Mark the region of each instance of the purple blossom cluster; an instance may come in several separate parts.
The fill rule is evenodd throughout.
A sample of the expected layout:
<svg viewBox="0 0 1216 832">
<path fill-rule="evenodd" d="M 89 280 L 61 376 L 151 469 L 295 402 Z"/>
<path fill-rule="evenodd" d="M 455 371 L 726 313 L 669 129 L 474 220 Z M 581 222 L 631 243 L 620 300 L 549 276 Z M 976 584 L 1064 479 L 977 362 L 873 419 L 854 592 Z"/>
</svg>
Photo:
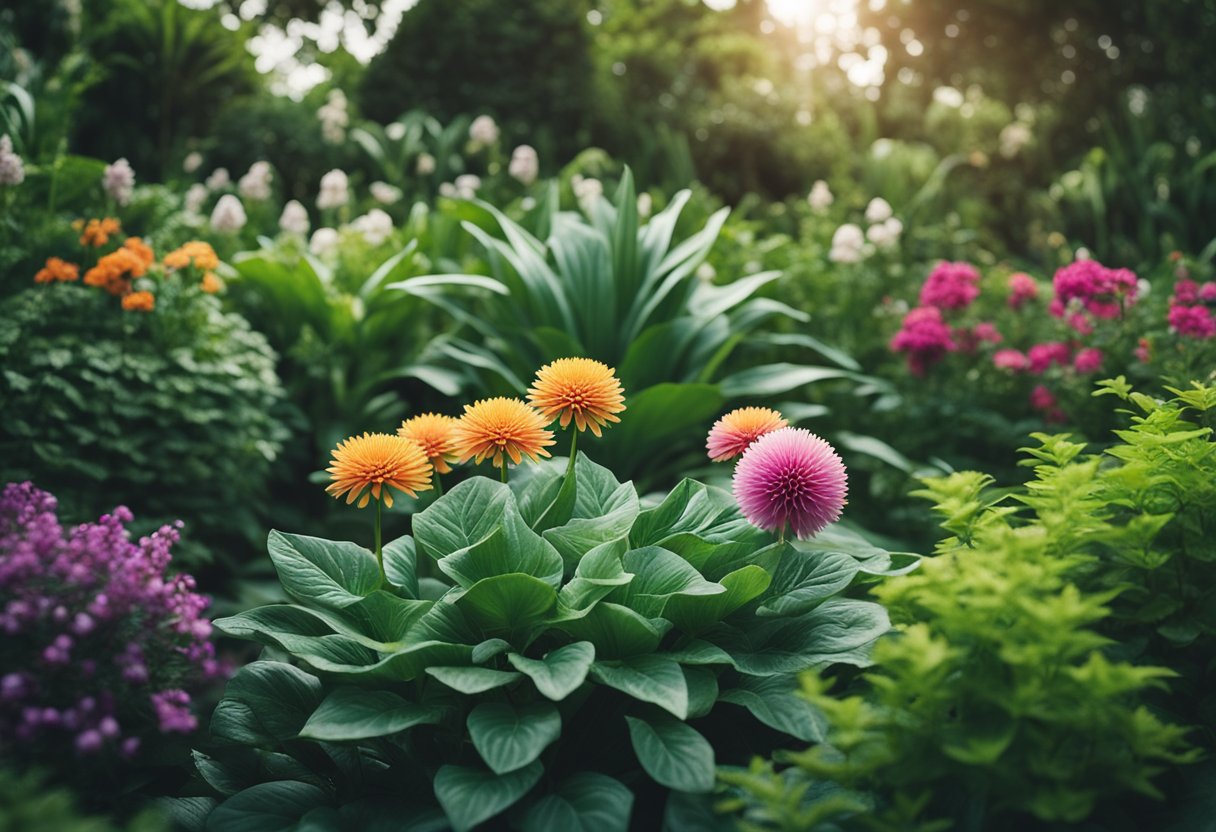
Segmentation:
<svg viewBox="0 0 1216 832">
<path fill-rule="evenodd" d="M 979 285 L 980 275 L 973 265 L 965 262 L 949 262 L 943 261 L 934 268 L 925 281 L 920 292 L 919 301 L 920 306 L 932 306 L 944 310 L 966 308 L 980 295 Z"/>
<path fill-rule="evenodd" d="M 143 741 L 158 734 L 187 733 L 198 727 L 185 688 L 222 673 L 210 639 L 211 623 L 203 614 L 210 600 L 196 592 L 192 576 L 167 574 L 181 522 L 132 542 L 126 526 L 134 518 L 125 506 L 65 532 L 56 515 L 56 498 L 28 483 L 8 484 L 0 495 L 0 634 L 0 745 L 56 754 L 67 748 L 77 756 L 111 755 L 132 759 Z"/>
</svg>

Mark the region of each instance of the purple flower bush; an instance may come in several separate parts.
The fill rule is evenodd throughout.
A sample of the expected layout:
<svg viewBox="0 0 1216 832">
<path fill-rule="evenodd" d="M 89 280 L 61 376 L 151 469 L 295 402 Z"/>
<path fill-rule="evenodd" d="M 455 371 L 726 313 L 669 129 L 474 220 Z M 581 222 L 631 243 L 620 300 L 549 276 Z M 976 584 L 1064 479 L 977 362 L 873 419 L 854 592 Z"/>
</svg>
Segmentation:
<svg viewBox="0 0 1216 832">
<path fill-rule="evenodd" d="M 197 726 L 188 689 L 222 673 L 211 640 L 211 623 L 204 615 L 210 599 L 197 593 L 191 575 L 167 575 L 180 522 L 133 542 L 126 527 L 133 514 L 122 505 L 96 521 L 65 530 L 56 516 L 57 499 L 27 482 L 8 484 L 0 495 L 0 660 L 0 750 L 19 759 L 79 766 L 88 759 L 105 766 L 136 759 L 142 749 L 167 735 L 191 733 Z"/>
</svg>

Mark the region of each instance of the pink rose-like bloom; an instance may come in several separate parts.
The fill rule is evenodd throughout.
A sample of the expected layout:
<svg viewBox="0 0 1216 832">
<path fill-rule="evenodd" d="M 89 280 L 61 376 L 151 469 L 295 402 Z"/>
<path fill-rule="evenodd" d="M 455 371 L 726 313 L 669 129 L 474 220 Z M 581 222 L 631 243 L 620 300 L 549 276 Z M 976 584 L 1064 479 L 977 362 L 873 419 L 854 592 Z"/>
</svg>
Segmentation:
<svg viewBox="0 0 1216 832">
<path fill-rule="evenodd" d="M 1036 300 L 1038 296 L 1038 283 L 1029 275 L 1022 272 L 1011 274 L 1008 280 L 1008 288 L 1010 293 L 1006 301 L 1011 308 L 1018 309 L 1028 302 Z"/>
<path fill-rule="evenodd" d="M 997 344 L 1003 340 L 1001 335 L 994 324 L 990 322 L 979 322 L 973 329 L 973 335 L 981 342 Z"/>
<path fill-rule="evenodd" d="M 1094 326 L 1092 321 L 1083 312 L 1078 312 L 1068 316 L 1066 323 L 1075 331 L 1082 336 L 1088 336 L 1094 333 Z"/>
<path fill-rule="evenodd" d="M 1087 348 L 1079 351 L 1073 359 L 1073 368 L 1077 373 L 1086 375 L 1094 373 L 1101 369 L 1103 359 L 1103 355 L 1102 351 L 1096 348 Z"/>
<path fill-rule="evenodd" d="M 1188 306 L 1176 305 L 1170 308 L 1168 315 L 1168 322 L 1171 329 L 1181 336 L 1199 339 L 1205 339 L 1216 337 L 1216 320 L 1205 306 Z"/>
<path fill-rule="evenodd" d="M 919 298 L 920 305 L 936 307 L 940 309 L 961 309 L 970 305 L 978 296 L 980 275 L 973 266 L 965 262 L 949 262 L 943 261 L 936 266 L 923 284 Z"/>
<path fill-rule="evenodd" d="M 1043 373 L 1053 364 L 1064 366 L 1068 364 L 1071 356 L 1071 352 L 1067 344 L 1059 342 L 1048 342 L 1031 346 L 1027 354 L 1030 372 L 1037 375 Z"/>
<path fill-rule="evenodd" d="M 911 373 L 922 376 L 929 365 L 939 360 L 948 352 L 955 351 L 958 347 L 953 339 L 950 327 L 943 320 L 940 310 L 932 306 L 922 306 L 908 312 L 903 320 L 901 330 L 891 339 L 890 348 L 897 353 L 906 353 Z"/>
<path fill-rule="evenodd" d="M 1003 349 L 995 352 L 993 356 L 993 363 L 996 368 L 1004 370 L 1010 370 L 1016 372 L 1026 371 L 1030 365 L 1028 357 L 1021 351 L 1014 349 Z"/>
<path fill-rule="evenodd" d="M 1030 392 L 1030 404 L 1034 409 L 1045 411 L 1055 407 L 1057 401 L 1055 396 L 1046 386 L 1039 384 Z"/>
<path fill-rule="evenodd" d="M 1187 279 L 1177 280 L 1174 286 L 1174 292 L 1170 302 L 1173 304 L 1193 304 L 1199 301 L 1199 288 L 1198 284 L 1191 280 Z"/>
<path fill-rule="evenodd" d="M 1117 318 L 1125 304 L 1135 303 L 1138 282 L 1135 274 L 1127 269 L 1109 269 L 1096 261 L 1087 259 L 1077 261 L 1058 270 L 1052 279 L 1057 303 L 1051 305 L 1052 314 L 1061 318 L 1069 301 L 1076 299 L 1095 317 L 1105 319 Z"/>
<path fill-rule="evenodd" d="M 1199 300 L 1209 303 L 1216 302 L 1216 282 L 1208 281 L 1203 284 L 1199 290 Z"/>
<path fill-rule="evenodd" d="M 799 539 L 811 537 L 839 518 L 847 497 L 847 475 L 845 466 L 830 444 L 810 431 L 798 428 L 784 428 L 762 436 L 750 445 L 738 463 L 733 480 L 734 495 L 748 521 L 759 528 L 772 532 L 783 530 L 788 525 Z"/>
</svg>

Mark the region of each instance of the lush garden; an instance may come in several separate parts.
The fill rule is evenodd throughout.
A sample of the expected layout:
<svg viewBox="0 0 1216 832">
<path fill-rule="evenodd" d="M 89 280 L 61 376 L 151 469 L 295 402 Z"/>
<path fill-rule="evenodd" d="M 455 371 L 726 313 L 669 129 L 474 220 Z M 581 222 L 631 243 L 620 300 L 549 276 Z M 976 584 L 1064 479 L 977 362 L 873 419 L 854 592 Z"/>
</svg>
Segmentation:
<svg viewBox="0 0 1216 832">
<path fill-rule="evenodd" d="M 331 830 L 773 830 L 777 832 L 1056 830 L 1201 832 L 1216 829 L 1216 109 L 1204 32 L 1216 25 L 1214 1 L 987 0 L 258 0 L 20 0 L 0 10 L 0 709 L 0 830 L 327 832 Z"/>
</svg>

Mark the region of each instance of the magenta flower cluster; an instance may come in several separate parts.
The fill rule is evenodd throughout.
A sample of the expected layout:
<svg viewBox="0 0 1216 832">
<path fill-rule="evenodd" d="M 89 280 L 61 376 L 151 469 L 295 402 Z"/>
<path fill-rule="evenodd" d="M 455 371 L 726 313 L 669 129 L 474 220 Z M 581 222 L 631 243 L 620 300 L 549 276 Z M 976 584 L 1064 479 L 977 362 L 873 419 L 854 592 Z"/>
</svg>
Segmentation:
<svg viewBox="0 0 1216 832">
<path fill-rule="evenodd" d="M 1183 337 L 1206 340 L 1216 336 L 1216 321 L 1209 306 L 1216 303 L 1216 282 L 1208 281 L 1201 285 L 1190 279 L 1184 278 L 1176 281 L 1168 312 L 1168 324 L 1171 330 Z"/>
<path fill-rule="evenodd" d="M 1058 269 L 1053 279 L 1055 295 L 1048 310 L 1057 317 L 1064 318 L 1072 311 L 1075 315 L 1077 307 L 1082 308 L 1096 319 L 1113 319 L 1119 317 L 1125 307 L 1135 303 L 1137 295 L 1137 276 L 1129 269 L 1111 269 L 1094 260 L 1084 259 Z"/>
<path fill-rule="evenodd" d="M 951 328 L 944 320 L 940 310 L 933 306 L 921 306 L 909 311 L 903 320 L 901 328 L 891 340 L 890 347 L 895 353 L 906 353 L 909 369 L 914 375 L 923 376 L 928 367 L 940 360 L 948 353 L 958 349 Z"/>
<path fill-rule="evenodd" d="M 1003 338 L 992 322 L 980 322 L 971 327 L 951 327 L 944 315 L 958 312 L 970 306 L 980 294 L 978 270 L 967 262 L 942 262 L 937 264 L 926 279 L 920 291 L 919 306 L 906 313 L 900 331 L 891 339 L 890 346 L 893 352 L 905 354 L 910 372 L 922 377 L 929 368 L 951 352 L 974 352 L 983 344 L 998 344 Z"/>
<path fill-rule="evenodd" d="M 963 262 L 947 262 L 943 261 L 934 268 L 923 284 L 919 298 L 919 306 L 930 306 L 945 310 L 967 308 L 979 295 L 979 272 L 971 264 Z"/>
<path fill-rule="evenodd" d="M 92 522 L 65 531 L 56 516 L 56 498 L 27 482 L 7 485 L 0 496 L 0 632 L 5 636 L 0 652 L 0 746 L 59 756 L 133 758 L 145 741 L 160 734 L 192 732 L 197 726 L 186 688 L 222 673 L 211 644 L 211 622 L 203 616 L 210 600 L 196 592 L 192 576 L 167 574 L 179 529 L 168 525 L 134 543 L 125 527 L 134 517 L 124 506 Z"/>
</svg>

